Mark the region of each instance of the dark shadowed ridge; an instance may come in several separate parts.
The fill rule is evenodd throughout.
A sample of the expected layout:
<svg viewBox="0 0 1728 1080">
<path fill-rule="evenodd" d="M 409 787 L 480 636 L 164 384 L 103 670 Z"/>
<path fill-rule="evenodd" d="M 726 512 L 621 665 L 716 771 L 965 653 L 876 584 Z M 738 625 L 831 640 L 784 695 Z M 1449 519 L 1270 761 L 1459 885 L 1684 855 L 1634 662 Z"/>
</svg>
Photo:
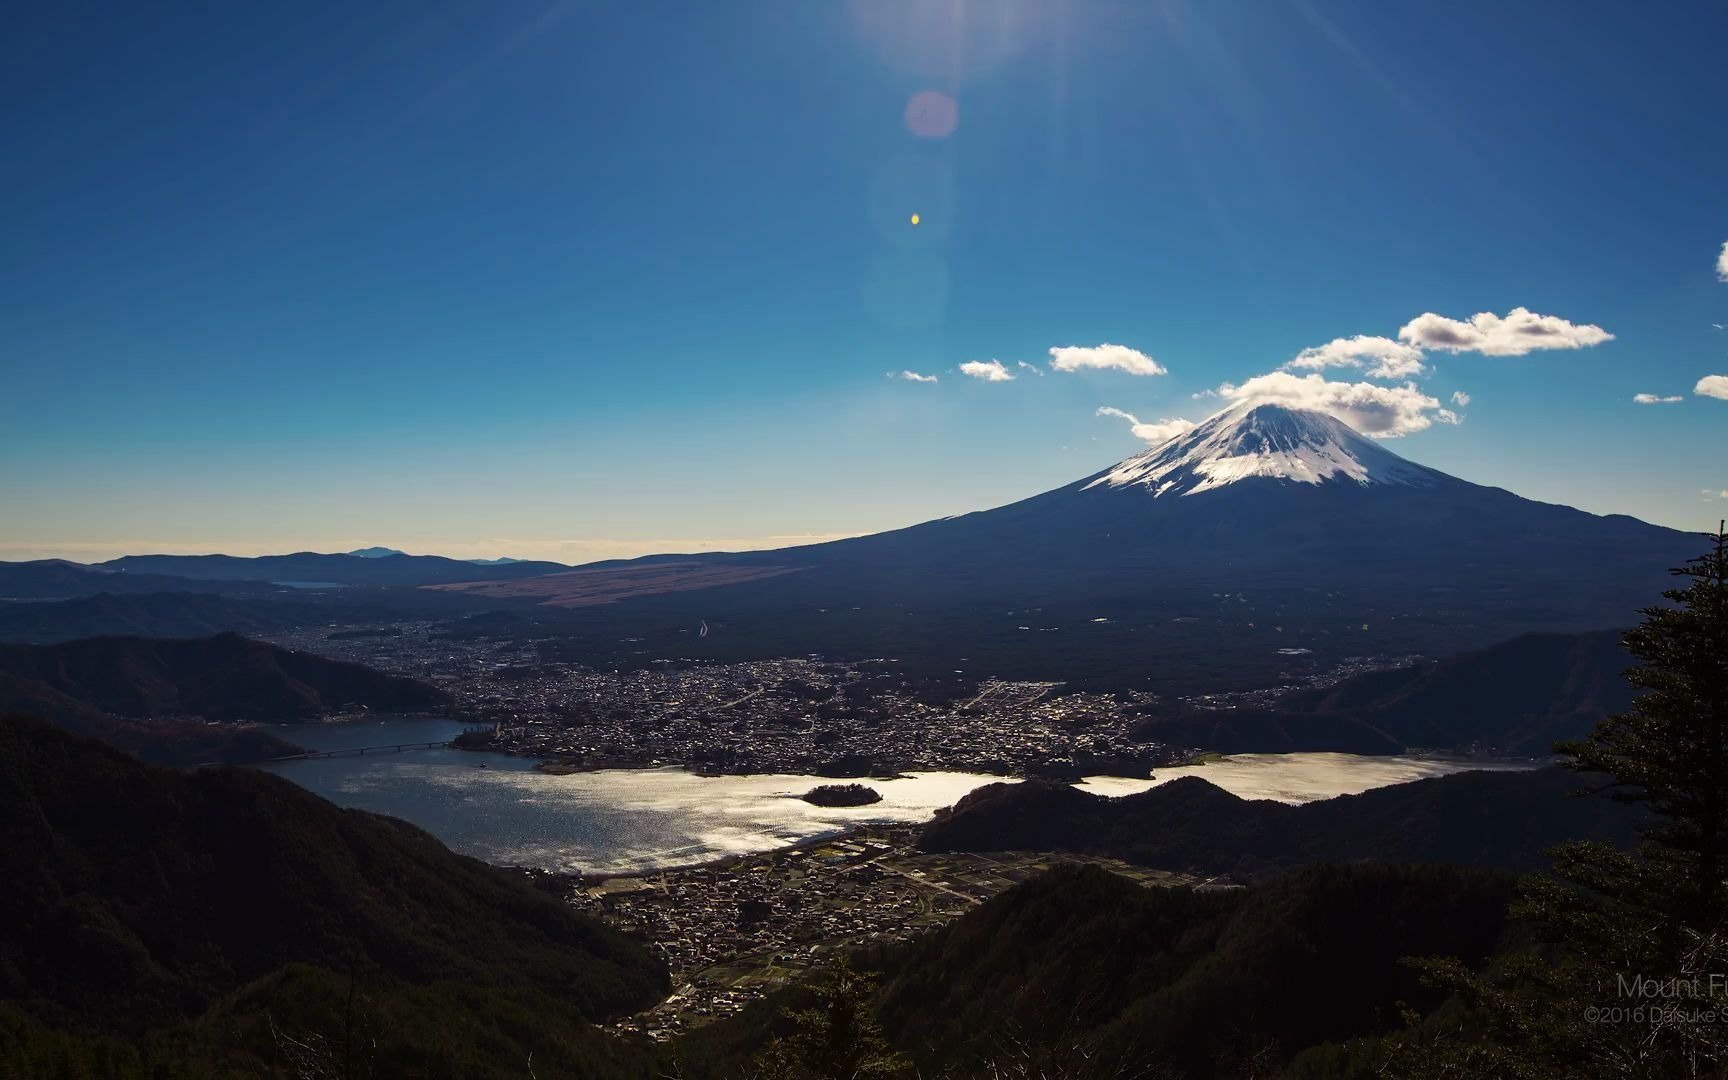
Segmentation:
<svg viewBox="0 0 1728 1080">
<path fill-rule="evenodd" d="M 414 711 L 437 707 L 447 700 L 443 692 L 419 680 L 386 674 L 356 663 L 332 660 L 225 633 L 203 638 L 173 639 L 102 637 L 50 645 L 0 645 L 0 709 L 35 712 L 56 720 L 98 712 L 126 717 L 197 716 L 209 720 L 307 720 L 342 707 L 361 707 L 376 711 Z"/>
<path fill-rule="evenodd" d="M 539 994 L 548 1028 L 570 1014 L 592 1020 L 644 1007 L 667 992 L 667 974 L 642 946 L 578 914 L 521 877 L 451 852 L 432 836 L 399 820 L 336 807 L 280 777 L 239 768 L 179 772 L 147 766 L 92 740 L 70 735 L 33 719 L 0 718 L 0 851 L 6 852 L 7 884 L 0 892 L 0 999 L 52 1028 L 131 1035 L 192 1018 L 252 981 L 300 964 L 341 974 L 364 962 L 371 987 L 448 985 Z M 473 1026 L 454 1014 L 447 1023 Z"/>
<path fill-rule="evenodd" d="M 1632 661 L 1621 645 L 1621 631 L 1602 631 L 1577 635 L 1542 633 L 1523 635 L 1488 648 L 1409 667 L 1365 673 L 1326 687 L 1298 689 L 1285 694 L 1273 708 L 1216 710 L 1186 709 L 1152 717 L 1135 729 L 1132 737 L 1229 753 L 1320 751 L 1399 753 L 1414 749 L 1471 751 L 1516 756 L 1543 756 L 1555 742 L 1580 738 L 1606 717 L 1629 708 L 1634 691 L 1622 676 Z"/>
<path fill-rule="evenodd" d="M 1512 882 L 1508 876 L 1454 867 L 1326 866 L 1309 868 L 1251 890 L 1220 894 L 1143 887 L 1096 867 L 1064 868 L 1024 883 L 915 943 L 894 967 L 881 1007 L 885 1027 L 930 1070 L 994 1059 L 1012 1064 L 1016 1045 L 1030 1047 L 1047 1065 L 1070 1064 L 1045 1075 L 1266 1076 L 1307 1046 L 1384 1031 L 1397 1024 L 1399 1002 L 1432 1009 L 1444 993 L 1423 987 L 1402 957 L 1440 952 L 1478 961 L 1493 952 L 1501 937 Z"/>
<path fill-rule="evenodd" d="M 0 562 L 0 598 L 42 599 L 93 596 L 101 593 L 126 594 L 185 592 L 260 595 L 282 592 L 282 587 L 257 579 L 240 579 L 221 581 L 199 581 L 162 573 L 118 574 L 62 560 L 42 560 L 31 562 Z"/>
<path fill-rule="evenodd" d="M 918 846 L 931 851 L 1062 850 L 1105 855 L 1163 869 L 1254 879 L 1309 863 L 1366 861 L 1445 863 L 1526 871 L 1547 865 L 1546 850 L 1565 840 L 1592 839 L 1621 844 L 1632 842 L 1638 818 L 1634 810 L 1609 800 L 1572 797 L 1583 782 L 1574 772 L 1552 767 L 1528 772 L 1462 772 L 1299 805 L 1239 798 L 1196 776 L 1183 777 L 1134 795 L 1112 799 L 1041 781 L 989 785 L 971 793 L 925 828 Z"/>
</svg>

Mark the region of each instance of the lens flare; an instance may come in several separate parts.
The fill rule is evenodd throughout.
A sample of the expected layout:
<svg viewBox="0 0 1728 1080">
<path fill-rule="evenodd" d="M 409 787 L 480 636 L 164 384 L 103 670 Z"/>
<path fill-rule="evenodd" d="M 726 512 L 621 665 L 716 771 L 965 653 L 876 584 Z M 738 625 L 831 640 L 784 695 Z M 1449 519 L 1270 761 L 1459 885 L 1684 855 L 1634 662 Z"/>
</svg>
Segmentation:
<svg viewBox="0 0 1728 1080">
<path fill-rule="evenodd" d="M 943 139 L 954 133 L 959 121 L 957 104 L 953 98 L 939 91 L 925 90 L 914 94 L 908 101 L 904 110 L 904 122 L 909 131 L 920 138 L 929 139 Z"/>
</svg>

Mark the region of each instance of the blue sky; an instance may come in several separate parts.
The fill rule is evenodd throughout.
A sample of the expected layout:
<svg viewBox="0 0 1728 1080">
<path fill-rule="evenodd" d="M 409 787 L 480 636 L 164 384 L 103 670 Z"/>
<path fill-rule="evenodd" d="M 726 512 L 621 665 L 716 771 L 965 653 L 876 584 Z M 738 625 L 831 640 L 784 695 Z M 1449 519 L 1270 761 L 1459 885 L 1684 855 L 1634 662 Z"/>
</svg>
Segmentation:
<svg viewBox="0 0 1728 1080">
<path fill-rule="evenodd" d="M 1399 454 L 1531 497 L 1701 529 L 1728 511 L 1728 402 L 1693 390 L 1728 368 L 1728 294 L 1716 266 L 1728 236 L 1728 100 L 1720 81 L 1723 5 L 1401 4 L 1308 0 L 1136 3 L 307 3 L 42 5 L 15 20 L 0 47 L 0 199 L 0 558 L 99 558 L 136 550 L 257 552 L 384 543 L 416 551 L 583 559 L 858 533 L 1006 502 L 1094 472 L 1146 445 L 1107 406 L 1145 421 L 1197 420 L 1248 390 L 1368 405 Z M 1323 355 L 1357 365 L 1278 371 L 1304 351 L 1361 334 L 1416 374 L 1370 376 L 1376 361 L 1341 345 Z M 1109 343 L 1162 368 L 1053 370 L 1050 349 Z M 1544 348 L 1507 356 L 1532 340 L 1472 316 L 1550 317 Z M 996 360 L 1016 379 L 968 378 L 958 365 Z"/>
</svg>

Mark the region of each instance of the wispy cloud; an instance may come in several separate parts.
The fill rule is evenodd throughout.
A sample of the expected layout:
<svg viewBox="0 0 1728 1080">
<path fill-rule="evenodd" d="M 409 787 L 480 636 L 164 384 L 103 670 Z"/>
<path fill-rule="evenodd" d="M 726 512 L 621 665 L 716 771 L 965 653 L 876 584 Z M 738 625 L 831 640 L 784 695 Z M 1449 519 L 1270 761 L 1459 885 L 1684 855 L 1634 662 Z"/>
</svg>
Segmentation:
<svg viewBox="0 0 1728 1080">
<path fill-rule="evenodd" d="M 1636 393 L 1631 400 L 1638 404 L 1645 405 L 1675 403 L 1682 401 L 1683 397 L 1679 395 L 1661 396 L 1649 393 Z"/>
<path fill-rule="evenodd" d="M 1104 406 L 1097 409 L 1095 415 L 1120 419 L 1129 423 L 1133 435 L 1151 444 L 1158 444 L 1185 433 L 1197 426 L 1194 422 L 1180 418 L 1165 418 L 1152 423 L 1143 422 L 1131 413 L 1112 407 Z"/>
<path fill-rule="evenodd" d="M 1423 349 L 1453 353 L 1472 352 L 1493 356 L 1521 356 L 1537 350 L 1576 349 L 1597 345 L 1614 339 L 1614 335 L 1595 325 L 1573 323 L 1559 317 L 1534 313 L 1523 307 L 1515 307 L 1504 317 L 1483 311 L 1462 322 L 1430 312 L 1417 316 L 1398 331 L 1398 340 Z"/>
<path fill-rule="evenodd" d="M 1716 260 L 1716 271 L 1719 281 L 1728 282 L 1728 242 L 1724 242 Z"/>
<path fill-rule="evenodd" d="M 1032 373 L 1041 377 L 1044 375 L 1044 371 L 1035 365 L 1023 360 L 1017 362 L 1018 368 Z"/>
<path fill-rule="evenodd" d="M 1451 396 L 1452 403 L 1460 407 L 1465 407 L 1471 404 L 1472 398 L 1470 394 L 1464 391 L 1460 390 L 1454 392 Z"/>
<path fill-rule="evenodd" d="M 1049 349 L 1052 369 L 1062 372 L 1072 372 L 1084 369 L 1115 370 L 1138 376 L 1153 376 L 1167 374 L 1167 369 L 1147 354 L 1126 346 L 1106 343 L 1097 346 L 1087 347 L 1073 346 L 1053 347 Z"/>
<path fill-rule="evenodd" d="M 958 370 L 964 375 L 988 382 L 1001 382 L 1012 381 L 1016 376 L 999 361 L 994 359 L 987 361 L 968 361 L 958 365 Z"/>
<path fill-rule="evenodd" d="M 1322 370 L 1335 367 L 1366 368 L 1365 375 L 1370 378 L 1399 379 L 1424 374 L 1423 350 L 1413 345 L 1378 336 L 1357 335 L 1349 338 L 1337 338 L 1323 345 L 1304 349 L 1294 358 L 1285 364 L 1283 368 L 1298 370 Z"/>
<path fill-rule="evenodd" d="M 1412 384 L 1385 386 L 1364 382 L 1350 383 L 1329 381 L 1317 373 L 1301 376 L 1279 371 L 1250 378 L 1239 385 L 1226 383 L 1217 389 L 1218 396 L 1233 403 L 1269 403 L 1324 412 L 1334 416 L 1364 434 L 1378 438 L 1392 438 L 1427 429 L 1435 422 L 1457 424 L 1461 418 Z"/>
<path fill-rule="evenodd" d="M 934 374 L 921 374 L 906 369 L 898 372 L 888 372 L 888 378 L 896 379 L 918 383 L 933 384 L 939 381 L 938 376 Z"/>
<path fill-rule="evenodd" d="M 1713 375 L 1702 377 L 1693 388 L 1696 395 L 1728 400 L 1728 375 Z"/>
</svg>

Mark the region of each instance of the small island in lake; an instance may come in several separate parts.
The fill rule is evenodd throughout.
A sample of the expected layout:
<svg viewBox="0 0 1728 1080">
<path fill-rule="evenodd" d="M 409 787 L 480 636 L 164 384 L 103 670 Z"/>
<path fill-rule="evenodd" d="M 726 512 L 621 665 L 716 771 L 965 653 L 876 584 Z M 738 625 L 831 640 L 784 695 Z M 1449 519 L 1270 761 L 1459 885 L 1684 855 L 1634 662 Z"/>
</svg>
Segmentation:
<svg viewBox="0 0 1728 1080">
<path fill-rule="evenodd" d="M 815 806 L 830 807 L 845 807 L 869 805 L 882 801 L 882 796 L 874 789 L 862 784 L 822 785 L 814 788 L 799 797 Z"/>
</svg>

